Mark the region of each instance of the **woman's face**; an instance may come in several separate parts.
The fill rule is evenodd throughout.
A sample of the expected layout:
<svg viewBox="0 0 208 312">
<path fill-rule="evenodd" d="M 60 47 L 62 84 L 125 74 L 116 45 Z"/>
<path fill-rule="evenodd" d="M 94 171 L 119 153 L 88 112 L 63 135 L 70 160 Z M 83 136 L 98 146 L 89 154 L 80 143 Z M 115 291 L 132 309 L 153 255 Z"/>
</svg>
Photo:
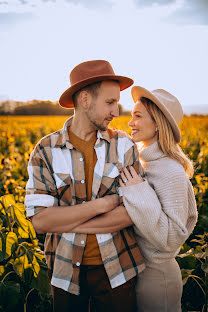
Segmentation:
<svg viewBox="0 0 208 312">
<path fill-rule="evenodd" d="M 150 145 L 157 140 L 157 137 L 156 124 L 153 120 L 148 112 L 145 107 L 140 100 L 135 104 L 135 105 L 132 112 L 132 118 L 129 123 L 128 123 L 132 130 L 132 138 L 134 142 L 141 142 L 143 143 L 145 147 Z"/>
</svg>

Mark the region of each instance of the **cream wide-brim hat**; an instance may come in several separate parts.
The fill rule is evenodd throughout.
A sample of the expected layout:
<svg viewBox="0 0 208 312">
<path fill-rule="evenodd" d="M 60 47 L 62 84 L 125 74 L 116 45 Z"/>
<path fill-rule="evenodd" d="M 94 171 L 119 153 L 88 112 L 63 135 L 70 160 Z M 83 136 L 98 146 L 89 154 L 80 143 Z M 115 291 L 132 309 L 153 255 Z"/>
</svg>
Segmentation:
<svg viewBox="0 0 208 312">
<path fill-rule="evenodd" d="M 183 112 L 182 107 L 180 103 L 177 98 L 168 92 L 162 89 L 158 89 L 151 91 L 139 86 L 134 86 L 131 90 L 132 97 L 134 102 L 136 103 L 141 97 L 144 97 L 150 99 L 162 112 L 168 120 L 172 128 L 172 129 L 176 143 L 179 143 L 181 139 L 181 134 L 178 125 L 181 121 L 183 117 Z"/>
</svg>

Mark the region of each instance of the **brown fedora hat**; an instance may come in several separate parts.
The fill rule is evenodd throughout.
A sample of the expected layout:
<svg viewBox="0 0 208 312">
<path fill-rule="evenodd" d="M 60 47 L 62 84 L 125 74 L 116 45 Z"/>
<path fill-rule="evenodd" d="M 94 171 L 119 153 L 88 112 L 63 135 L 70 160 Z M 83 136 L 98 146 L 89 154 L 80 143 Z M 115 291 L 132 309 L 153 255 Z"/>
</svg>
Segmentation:
<svg viewBox="0 0 208 312">
<path fill-rule="evenodd" d="M 95 60 L 91 61 L 84 62 L 78 65 L 71 71 L 70 76 L 70 80 L 71 86 L 60 96 L 59 102 L 61 106 L 69 108 L 73 108 L 74 104 L 72 98 L 73 94 L 82 88 L 92 83 L 101 81 L 106 80 L 117 80 L 120 84 L 120 89 L 121 91 L 131 86 L 134 81 L 128 77 L 120 76 L 115 75 L 114 71 L 111 65 L 108 61 L 102 60 Z"/>
</svg>

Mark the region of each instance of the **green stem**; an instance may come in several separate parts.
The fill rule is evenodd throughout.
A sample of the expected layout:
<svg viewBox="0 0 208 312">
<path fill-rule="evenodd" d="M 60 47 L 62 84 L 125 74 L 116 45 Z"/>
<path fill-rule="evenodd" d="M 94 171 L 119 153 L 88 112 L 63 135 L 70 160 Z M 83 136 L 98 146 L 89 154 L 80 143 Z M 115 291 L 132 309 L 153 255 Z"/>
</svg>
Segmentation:
<svg viewBox="0 0 208 312">
<path fill-rule="evenodd" d="M 28 311 L 27 310 L 27 303 L 28 297 L 30 294 L 34 289 L 33 287 L 27 294 L 25 299 L 24 308 L 24 312 Z"/>
<path fill-rule="evenodd" d="M 205 281 L 201 280 L 203 279 L 199 277 L 200 276 L 190 274 L 189 277 L 190 277 L 198 279 L 205 285 Z"/>
<path fill-rule="evenodd" d="M 16 273 L 13 271 L 11 271 L 7 273 L 1 281 L 1 282 L 5 282 L 4 281 L 8 275 L 13 274 L 11 273 Z"/>
<path fill-rule="evenodd" d="M 0 200 L 0 204 L 1 204 L 5 212 L 6 217 L 8 226 L 9 228 L 10 233 L 12 230 L 11 223 L 10 222 L 6 208 L 3 202 Z"/>
<path fill-rule="evenodd" d="M 207 305 L 208 303 L 207 301 L 208 297 L 207 299 L 208 293 L 207 285 L 208 281 L 207 278 L 207 274 L 205 271 L 205 304 L 206 312 L 208 312 L 208 308 Z"/>
<path fill-rule="evenodd" d="M 205 281 L 201 280 L 202 279 L 198 277 L 193 275 L 189 275 L 189 277 L 192 277 L 193 279 L 198 285 L 202 291 L 205 297 L 206 297 L 206 296 L 205 292 L 203 288 L 197 280 L 196 278 L 197 278 L 203 282 Z"/>
</svg>

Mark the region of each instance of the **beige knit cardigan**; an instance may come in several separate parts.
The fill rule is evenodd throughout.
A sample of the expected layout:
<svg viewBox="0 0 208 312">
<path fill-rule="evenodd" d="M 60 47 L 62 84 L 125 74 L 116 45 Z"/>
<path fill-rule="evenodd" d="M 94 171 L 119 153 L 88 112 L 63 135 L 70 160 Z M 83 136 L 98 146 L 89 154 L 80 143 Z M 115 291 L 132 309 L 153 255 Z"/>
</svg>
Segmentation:
<svg viewBox="0 0 208 312">
<path fill-rule="evenodd" d="M 182 244 L 183 244 L 192 232 L 197 222 L 197 208 L 193 188 L 181 164 L 170 158 L 166 157 L 159 147 L 156 141 L 152 145 L 145 148 L 140 152 L 140 159 L 146 175 L 145 181 L 132 186 L 120 188 L 120 194 L 123 195 L 123 201 L 127 211 L 134 224 L 138 244 L 145 259 L 151 262 L 160 263 L 175 257 L 178 253 Z"/>
</svg>

